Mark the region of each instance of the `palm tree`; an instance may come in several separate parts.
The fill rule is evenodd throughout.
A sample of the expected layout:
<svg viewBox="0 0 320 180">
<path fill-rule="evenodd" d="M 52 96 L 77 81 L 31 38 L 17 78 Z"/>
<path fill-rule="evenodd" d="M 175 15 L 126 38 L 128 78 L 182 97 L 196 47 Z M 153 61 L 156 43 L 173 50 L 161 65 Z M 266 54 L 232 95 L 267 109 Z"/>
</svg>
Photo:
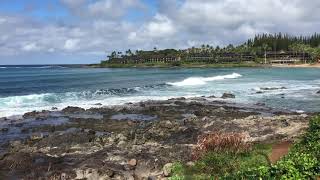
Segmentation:
<svg viewBox="0 0 320 180">
<path fill-rule="evenodd" d="M 205 45 L 204 43 L 202 46 L 201 44 L 201 51 L 204 51 L 206 46 Z"/>
<path fill-rule="evenodd" d="M 116 58 L 117 56 L 116 50 L 115 52 L 114 50 L 111 54 L 111 58 Z"/>
<path fill-rule="evenodd" d="M 268 44 L 264 43 L 262 46 L 262 47 L 264 51 L 264 63 L 267 64 L 267 51 L 269 48 Z"/>
</svg>

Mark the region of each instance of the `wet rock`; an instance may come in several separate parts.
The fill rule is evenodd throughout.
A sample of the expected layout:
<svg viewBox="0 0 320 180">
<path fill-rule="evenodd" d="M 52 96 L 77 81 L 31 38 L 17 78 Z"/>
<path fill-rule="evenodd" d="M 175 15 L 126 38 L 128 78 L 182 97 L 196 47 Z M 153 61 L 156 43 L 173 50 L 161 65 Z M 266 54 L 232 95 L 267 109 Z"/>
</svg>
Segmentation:
<svg viewBox="0 0 320 180">
<path fill-rule="evenodd" d="M 93 105 L 99 106 L 102 106 L 102 103 L 97 103 Z"/>
<path fill-rule="evenodd" d="M 131 159 L 128 161 L 128 165 L 132 166 L 136 166 L 137 164 L 137 160 L 135 159 Z"/>
<path fill-rule="evenodd" d="M 224 99 L 231 98 L 235 98 L 235 95 L 230 93 L 225 93 L 220 97 Z"/>
<path fill-rule="evenodd" d="M 216 96 L 212 95 L 207 98 L 216 98 Z"/>
<path fill-rule="evenodd" d="M 256 94 L 262 94 L 264 92 L 262 91 L 257 91 Z"/>
<path fill-rule="evenodd" d="M 27 119 L 30 118 L 34 118 L 38 120 L 42 120 L 47 118 L 49 115 L 49 111 L 45 110 L 44 110 L 40 112 L 34 111 L 25 113 L 23 116 L 23 118 Z"/>
<path fill-rule="evenodd" d="M 257 103 L 254 105 L 261 106 L 265 106 L 267 104 L 263 103 Z"/>
<path fill-rule="evenodd" d="M 177 98 L 172 98 L 168 100 L 173 100 L 182 101 L 187 99 L 184 97 L 181 97 Z"/>
<path fill-rule="evenodd" d="M 1 119 L 0 117 L 0 121 L 5 121 L 10 120 L 6 117 L 2 117 Z"/>
<path fill-rule="evenodd" d="M 33 112 L 28 112 L 23 115 L 23 118 L 26 118 L 24 119 L 29 118 L 33 118 L 39 113 L 36 111 L 31 111 Z"/>
<path fill-rule="evenodd" d="M 84 109 L 79 107 L 75 107 L 69 106 L 65 108 L 61 111 L 65 113 L 72 113 L 83 112 L 86 110 Z"/>
<path fill-rule="evenodd" d="M 316 94 L 320 94 L 320 90 L 316 92 Z"/>
<path fill-rule="evenodd" d="M 90 129 L 83 129 L 84 132 L 88 133 L 88 135 L 95 135 L 96 133 L 94 130 Z"/>
<path fill-rule="evenodd" d="M 51 110 L 54 110 L 52 111 L 57 110 L 59 109 L 56 107 L 52 107 Z"/>
<path fill-rule="evenodd" d="M 9 128 L 0 128 L 0 132 L 7 133 L 9 130 Z"/>
<path fill-rule="evenodd" d="M 181 106 L 183 106 L 185 103 L 186 102 L 180 101 L 175 101 L 174 104 Z"/>
<path fill-rule="evenodd" d="M 34 169 L 47 175 L 57 172 L 59 179 L 61 174 L 65 172 L 67 176 L 74 175 L 70 179 L 132 179 L 159 179 L 172 175 L 172 163 L 162 166 L 167 162 L 175 162 L 180 161 L 192 166 L 192 147 L 197 143 L 197 139 L 202 133 L 219 131 L 226 132 L 243 132 L 247 134 L 250 142 L 271 141 L 290 137 L 297 137 L 308 125 L 308 118 L 298 114 L 294 116 L 290 114 L 286 115 L 281 114 L 270 117 L 261 115 L 257 112 L 274 113 L 266 108 L 254 106 L 239 108 L 228 103 L 213 100 L 205 102 L 200 98 L 194 98 L 187 101 L 182 100 L 164 101 L 152 101 L 144 102 L 145 107 L 140 107 L 140 102 L 132 105 L 123 105 L 86 110 L 87 113 L 98 113 L 103 115 L 102 119 L 93 121 L 80 117 L 70 119 L 70 124 L 56 126 L 55 133 L 50 133 L 49 126 L 36 128 L 27 126 L 18 129 L 25 129 L 31 132 L 47 132 L 51 134 L 46 139 L 42 134 L 34 137 L 40 141 L 26 141 L 11 142 L 8 146 L 7 153 L 28 152 L 31 156 L 26 166 L 13 166 L 12 173 L 21 172 L 21 179 L 29 175 L 29 169 Z M 128 114 L 153 114 L 159 116 L 151 121 L 125 120 L 121 121 L 110 118 L 118 112 Z M 10 167 L 12 163 L 24 160 L 23 155 L 18 157 L 6 164 L 2 165 L 0 160 L 0 167 Z M 49 179 L 47 176 L 35 175 L 34 179 Z M 73 112 L 83 111 L 83 109 L 69 108 L 68 112 Z M 50 162 L 51 171 L 47 173 Z M 122 111 L 123 107 L 127 107 L 125 111 Z M 44 156 L 37 157 L 40 153 Z"/>
<path fill-rule="evenodd" d="M 157 177 L 153 176 L 150 176 L 146 179 L 149 180 L 157 180 Z"/>
<path fill-rule="evenodd" d="M 173 164 L 172 163 L 168 163 L 164 165 L 163 168 L 163 174 L 166 178 L 167 177 L 171 176 L 173 167 Z"/>
<path fill-rule="evenodd" d="M 22 128 L 21 131 L 21 133 L 28 133 L 29 132 L 29 128 Z"/>
<path fill-rule="evenodd" d="M 16 127 L 21 127 L 25 124 L 21 123 L 17 123 L 13 125 Z"/>
<path fill-rule="evenodd" d="M 275 90 L 288 89 L 285 87 L 265 87 L 263 88 L 259 88 L 262 90 L 268 91 Z"/>
<path fill-rule="evenodd" d="M 200 109 L 195 111 L 194 114 L 197 116 L 205 116 L 210 113 L 210 110 L 203 108 Z"/>
<path fill-rule="evenodd" d="M 43 133 L 35 133 L 30 136 L 30 140 L 35 141 L 43 139 L 45 136 Z"/>
</svg>

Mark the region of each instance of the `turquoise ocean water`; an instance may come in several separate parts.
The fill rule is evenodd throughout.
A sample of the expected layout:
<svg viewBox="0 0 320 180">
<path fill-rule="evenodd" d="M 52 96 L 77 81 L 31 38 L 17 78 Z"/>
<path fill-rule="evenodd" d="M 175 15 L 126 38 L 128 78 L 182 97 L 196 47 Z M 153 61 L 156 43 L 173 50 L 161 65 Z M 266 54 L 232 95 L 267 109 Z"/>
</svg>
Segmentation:
<svg viewBox="0 0 320 180">
<path fill-rule="evenodd" d="M 78 106 L 86 108 L 94 107 L 98 107 L 97 102 L 106 105 L 114 105 L 145 100 L 162 100 L 174 97 L 180 97 L 209 96 L 213 95 L 218 96 L 225 92 L 235 93 L 236 97 L 235 102 L 248 104 L 263 103 L 270 107 L 295 111 L 320 111 L 320 94 L 315 93 L 320 90 L 320 69 L 314 68 L 205 68 L 184 69 L 182 68 L 156 69 L 152 68 L 148 69 L 137 69 L 133 68 L 125 69 L 108 69 L 76 68 L 60 66 L 0 66 L 0 117 L 15 115 L 20 115 L 26 112 L 45 109 L 49 111 L 52 107 L 63 108 L 67 106 Z M 263 90 L 263 88 L 275 88 L 272 90 Z"/>
</svg>

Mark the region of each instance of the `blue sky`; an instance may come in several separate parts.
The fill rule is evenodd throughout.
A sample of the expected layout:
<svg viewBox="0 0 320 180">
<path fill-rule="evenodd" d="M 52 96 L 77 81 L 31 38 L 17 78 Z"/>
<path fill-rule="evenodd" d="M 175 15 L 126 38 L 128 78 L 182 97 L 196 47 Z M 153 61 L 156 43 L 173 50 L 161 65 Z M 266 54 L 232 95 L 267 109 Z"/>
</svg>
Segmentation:
<svg viewBox="0 0 320 180">
<path fill-rule="evenodd" d="M 217 0 L 27 0 L 0 0 L 0 64 L 29 64 L 80 63 L 96 63 L 106 58 L 106 54 L 114 50 L 118 51 L 144 49 L 151 49 L 155 46 L 159 48 L 185 48 L 205 44 L 218 45 L 222 46 L 231 43 L 238 44 L 259 33 L 269 33 L 282 32 L 295 35 L 316 33 L 320 26 L 320 19 L 315 12 L 320 12 L 320 2 L 316 0 L 305 1 L 301 0 Z"/>
</svg>

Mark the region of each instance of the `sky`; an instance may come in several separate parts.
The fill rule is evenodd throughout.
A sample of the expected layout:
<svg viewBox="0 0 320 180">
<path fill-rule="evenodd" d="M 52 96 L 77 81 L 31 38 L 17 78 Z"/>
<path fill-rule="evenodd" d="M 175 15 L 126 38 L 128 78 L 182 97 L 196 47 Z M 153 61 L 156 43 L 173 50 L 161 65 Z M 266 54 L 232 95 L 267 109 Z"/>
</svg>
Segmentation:
<svg viewBox="0 0 320 180">
<path fill-rule="evenodd" d="M 133 50 L 147 50 L 155 47 L 159 49 L 170 48 L 177 48 L 182 49 L 203 44 L 217 45 L 238 44 L 252 37 L 256 34 L 281 32 L 293 35 L 308 35 L 317 32 L 320 28 L 320 0 L 315 0 L 0 0 L 0 64 L 70 64 L 97 63 L 106 58 L 107 54 L 114 50 L 118 51 Z"/>
</svg>

